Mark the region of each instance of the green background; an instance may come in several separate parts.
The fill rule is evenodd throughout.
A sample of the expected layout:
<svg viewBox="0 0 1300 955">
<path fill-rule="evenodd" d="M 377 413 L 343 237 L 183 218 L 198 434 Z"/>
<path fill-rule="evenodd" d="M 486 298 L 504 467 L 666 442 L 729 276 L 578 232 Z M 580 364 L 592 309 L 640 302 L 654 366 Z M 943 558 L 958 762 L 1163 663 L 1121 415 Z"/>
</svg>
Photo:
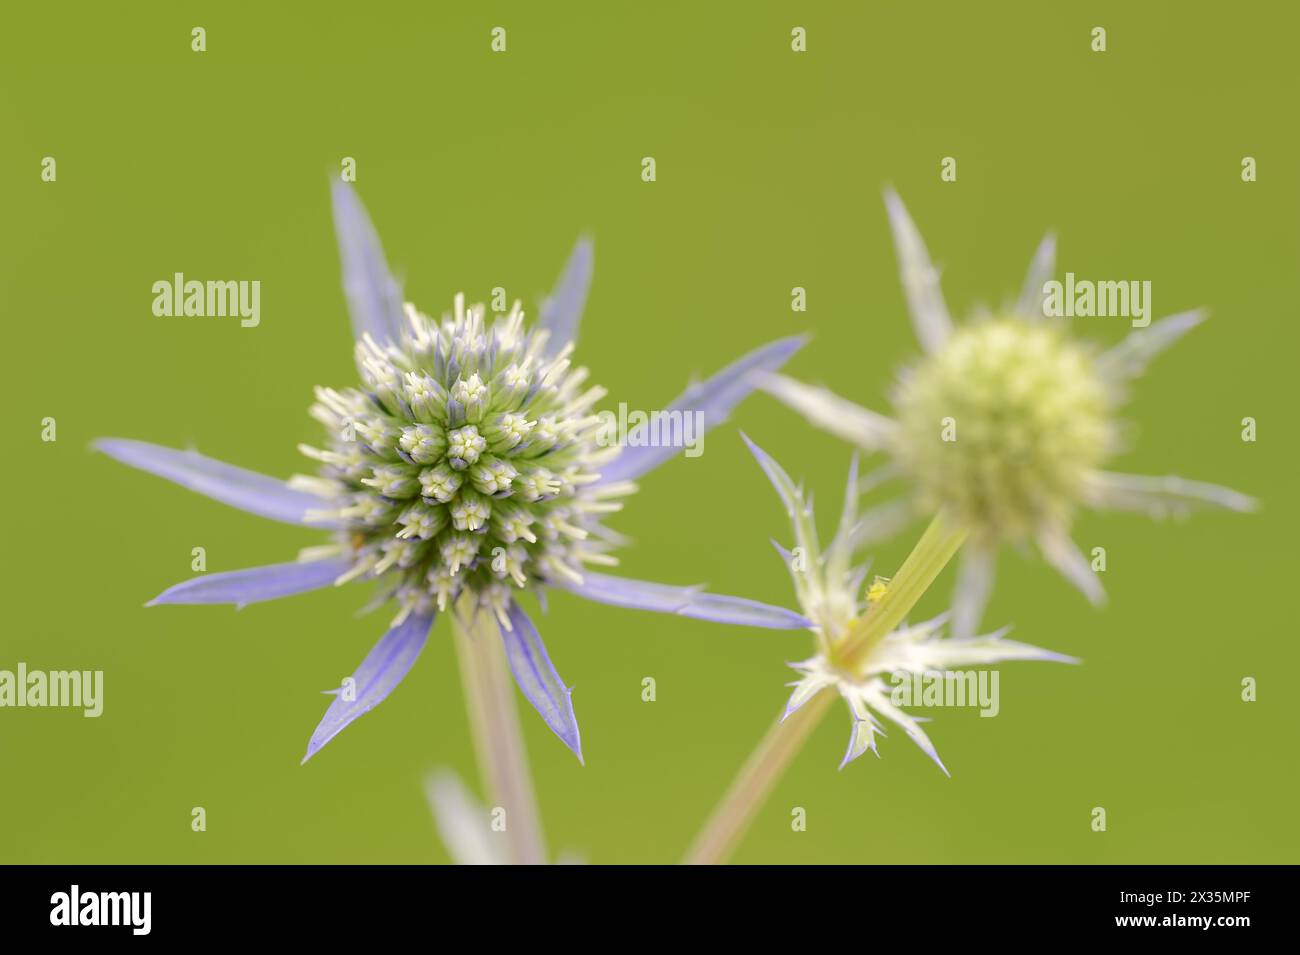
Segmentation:
<svg viewBox="0 0 1300 955">
<path fill-rule="evenodd" d="M 615 402 L 651 409 L 757 344 L 801 330 L 816 334 L 789 370 L 880 410 L 897 369 L 915 355 L 880 194 L 886 183 L 901 191 L 939 263 L 954 314 L 1014 293 L 1043 231 L 1059 230 L 1059 274 L 1152 280 L 1157 315 L 1206 304 L 1214 317 L 1157 362 L 1133 392 L 1131 445 L 1116 469 L 1214 480 L 1260 497 L 1262 512 L 1160 524 L 1132 515 L 1081 515 L 1075 539 L 1109 550 L 1109 606 L 1098 612 L 1032 556 L 1004 552 L 988 623 L 1014 622 L 1018 638 L 1085 658 L 1083 667 L 1007 664 L 998 719 L 944 710 L 930 728 L 952 780 L 896 731 L 869 757 L 837 773 L 850 722 L 838 703 L 770 800 L 736 859 L 746 862 L 1296 862 L 1296 362 L 1300 203 L 1296 173 L 1294 18 L 1274 5 L 969 3 L 6 4 L 1 23 L 0 294 L 6 319 L 2 667 L 104 669 L 105 715 L 92 721 L 74 710 L 0 710 L 0 860 L 12 862 L 444 862 L 420 782 L 437 765 L 475 775 L 447 620 L 403 686 L 303 768 L 298 762 L 327 698 L 379 637 L 387 615 L 357 616 L 364 592 L 327 591 L 251 608 L 141 606 L 190 571 L 190 548 L 205 546 L 211 571 L 287 560 L 320 536 L 246 515 L 90 453 L 92 438 L 113 434 L 184 446 L 275 476 L 309 469 L 294 447 L 319 435 L 305 411 L 314 385 L 354 382 L 326 185 L 344 155 L 358 160 L 358 186 L 412 301 L 439 312 L 459 289 L 483 300 L 497 284 L 531 304 L 549 287 L 580 230 L 596 237 L 597 268 L 578 353 Z M 529 709 L 523 719 L 550 842 L 600 862 L 673 862 L 786 697 L 787 661 L 808 655 L 808 635 L 732 628 L 594 605 L 557 594 L 540 626 L 576 704 L 588 764 L 582 768 Z M 790 604 L 789 580 L 767 539 L 789 537 L 778 502 L 736 435 L 741 426 L 816 492 L 827 521 L 837 506 L 849 449 L 760 394 L 707 439 L 705 455 L 656 470 L 612 526 L 634 537 L 621 572 Z M 178 270 L 193 278 L 261 280 L 262 323 L 153 317 L 151 284 Z M 1123 320 L 1076 319 L 1075 331 L 1105 344 L 1123 336 Z M 897 566 L 911 542 L 899 538 L 875 555 L 879 573 Z M 951 586 L 950 570 L 919 610 L 940 611 Z M 939 182 L 942 156 L 958 158 L 958 182 Z M 508 53 L 489 52 L 494 25 L 508 28 Z M 1108 28 L 1108 53 L 1088 49 L 1094 25 Z M 1244 155 L 1258 158 L 1259 182 L 1240 181 Z M 808 29 L 808 53 L 789 50 L 794 25 Z M 808 313 L 790 311 L 794 285 L 808 288 Z M 1240 701 L 1242 677 L 1258 679 L 1259 702 Z M 57 158 L 58 182 L 40 181 L 41 157 Z M 1246 415 L 1259 420 L 1258 443 L 1239 440 Z M 207 28 L 208 52 L 190 52 L 194 25 Z M 39 440 L 43 417 L 58 419 L 57 443 Z M 190 831 L 192 806 L 207 808 L 207 832 Z M 1090 831 L 1092 807 L 1108 810 L 1108 832 Z M 791 832 L 791 807 L 807 809 L 807 832 Z M 645 155 L 657 158 L 658 182 L 640 180 Z M 644 676 L 657 679 L 658 701 L 641 702 Z"/>
</svg>

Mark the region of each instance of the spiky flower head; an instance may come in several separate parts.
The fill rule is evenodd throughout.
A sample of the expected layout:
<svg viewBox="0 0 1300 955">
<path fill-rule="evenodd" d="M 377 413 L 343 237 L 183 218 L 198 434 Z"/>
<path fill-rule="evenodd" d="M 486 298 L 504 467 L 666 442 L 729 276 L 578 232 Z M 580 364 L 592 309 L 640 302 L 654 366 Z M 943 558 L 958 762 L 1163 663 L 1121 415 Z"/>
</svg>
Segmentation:
<svg viewBox="0 0 1300 955">
<path fill-rule="evenodd" d="M 798 673 L 783 718 L 787 718 L 824 690 L 834 690 L 845 700 L 854 723 L 841 768 L 869 750 L 880 756 L 875 737 L 885 735 L 879 716 L 899 726 L 944 772 L 948 772 L 921 723 L 925 719 L 908 713 L 894 700 L 890 680 L 909 675 L 927 676 L 1010 661 L 1079 662 L 1073 658 L 1006 638 L 1009 627 L 990 634 L 956 638 L 944 635 L 948 613 L 911 627 L 905 623 L 885 634 L 861 654 L 850 653 L 851 629 L 886 595 L 892 582 L 880 576 L 864 587 L 870 566 L 853 560 L 869 524 L 858 510 L 859 486 L 857 457 L 851 463 L 843 509 L 836 533 L 825 550 L 820 547 L 811 499 L 774 459 L 746 437 L 747 444 L 777 492 L 793 525 L 794 548 L 789 550 L 773 541 L 791 573 L 798 600 L 817 637 L 817 652 L 811 657 L 789 665 Z"/>
<path fill-rule="evenodd" d="M 1126 475 L 1105 470 L 1106 462 L 1121 449 L 1119 412 L 1130 385 L 1156 356 L 1205 319 L 1203 310 L 1186 311 L 1133 329 L 1125 340 L 1105 351 L 1067 334 L 1063 320 L 1046 317 L 1042 301 L 1055 268 L 1055 239 L 1049 234 L 1038 246 L 1017 301 L 960 325 L 952 321 L 923 239 L 898 197 L 889 191 L 886 200 L 907 305 L 924 354 L 903 371 L 892 395 L 895 414 L 888 416 L 863 408 L 828 391 L 778 374 L 764 376 L 763 388 L 816 424 L 868 452 L 887 454 L 891 461 L 864 480 L 866 485 L 901 477 L 910 485 L 907 497 L 876 508 L 860 536 L 862 545 L 894 534 L 918 515 L 944 513 L 969 531 L 969 543 L 963 550 L 953 605 L 953 629 L 958 636 L 973 636 L 992 588 L 997 547 L 1004 543 L 1035 542 L 1044 558 L 1094 603 L 1102 602 L 1104 591 L 1089 562 L 1070 539 L 1071 525 L 1081 507 L 1133 510 L 1164 518 L 1204 505 L 1253 510 L 1254 500 L 1226 488 L 1179 478 Z"/>
<path fill-rule="evenodd" d="M 382 581 L 377 604 L 397 601 L 397 617 L 336 695 L 308 743 L 306 760 L 393 692 L 416 663 L 438 613 L 453 604 L 472 625 L 484 608 L 495 618 L 505 657 L 520 689 L 546 723 L 581 761 L 581 743 L 569 685 L 560 678 L 540 634 L 514 595 L 550 584 L 596 602 L 744 626 L 802 630 L 808 619 L 787 609 L 701 589 L 612 576 L 588 568 L 617 563 L 608 551 L 620 538 L 599 523 L 635 488 L 634 481 L 675 456 L 676 447 L 632 432 L 624 445 L 607 445 L 607 423 L 590 411 L 604 390 L 586 385 L 586 369 L 572 367 L 570 358 L 591 279 L 592 243 L 581 238 L 532 328 L 519 305 L 495 318 L 457 296 L 452 311 L 435 321 L 404 302 L 368 216 L 348 184 L 336 179 L 331 191 L 346 295 L 354 333 L 360 387 L 318 390 L 312 414 L 329 429 L 324 448 L 303 447 L 321 473 L 281 481 L 201 455 L 127 439 L 100 439 L 94 446 L 112 457 L 227 504 L 267 518 L 333 532 L 333 543 L 301 549 L 298 561 L 200 575 L 165 590 L 149 604 L 252 604 L 369 577 Z M 716 427 L 751 392 L 755 374 L 780 368 L 804 341 L 793 337 L 759 347 L 681 394 L 670 409 Z"/>
<path fill-rule="evenodd" d="M 361 388 L 318 388 L 311 414 L 328 428 L 326 449 L 303 446 L 303 452 L 320 462 L 320 477 L 297 481 L 298 486 L 341 502 L 316 516 L 339 523 L 338 539 L 354 562 L 349 575 L 385 578 L 405 612 L 447 607 L 465 592 L 504 620 L 510 588 L 524 588 L 530 581 L 581 580 L 584 564 L 607 562 L 608 538 L 599 526 L 601 516 L 622 506 L 616 499 L 634 489 L 630 483 L 598 484 L 601 469 L 619 450 L 600 444 L 600 420 L 591 410 L 606 392 L 587 383 L 587 370 L 571 366 L 571 344 L 548 352 L 548 331 L 527 328 L 519 302 L 507 314 L 490 318 L 482 304 L 467 305 L 459 294 L 450 312 L 435 320 L 407 305 L 402 334 L 381 344 L 367 334 L 355 346 Z"/>
</svg>

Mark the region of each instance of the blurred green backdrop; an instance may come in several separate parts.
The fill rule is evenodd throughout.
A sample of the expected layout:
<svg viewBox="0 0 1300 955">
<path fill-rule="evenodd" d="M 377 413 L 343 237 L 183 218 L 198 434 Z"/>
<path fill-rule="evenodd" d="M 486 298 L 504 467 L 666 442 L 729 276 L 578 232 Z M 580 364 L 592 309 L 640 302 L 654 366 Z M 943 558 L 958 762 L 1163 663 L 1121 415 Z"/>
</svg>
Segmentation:
<svg viewBox="0 0 1300 955">
<path fill-rule="evenodd" d="M 849 720 L 838 704 L 782 783 L 737 858 L 746 862 L 1277 862 L 1297 859 L 1295 446 L 1299 229 L 1293 13 L 1182 3 L 874 3 L 288 4 L 154 2 L 109 6 L 7 5 L 0 21 L 3 131 L 0 284 L 6 318 L 3 624 L 0 667 L 104 669 L 105 715 L 93 721 L 72 710 L 0 710 L 0 862 L 442 862 L 420 781 L 436 765 L 475 777 L 447 620 L 401 689 L 303 768 L 297 763 L 327 699 L 381 633 L 386 616 L 356 617 L 364 593 L 327 591 L 244 610 L 141 606 L 165 586 L 190 576 L 190 548 L 205 546 L 211 571 L 286 560 L 318 536 L 250 517 L 88 452 L 94 436 L 119 435 L 184 446 L 281 477 L 307 468 L 294 446 L 319 434 L 305 412 L 313 385 L 354 381 L 326 181 L 352 155 L 361 193 L 413 301 L 439 312 L 459 289 L 481 300 L 498 284 L 534 305 L 583 229 L 597 238 L 597 270 L 578 355 L 617 401 L 658 408 L 687 382 L 778 335 L 815 332 L 791 372 L 879 408 L 898 365 L 914 355 L 880 194 L 886 182 L 899 188 L 940 263 L 954 313 L 1012 294 L 1044 229 L 1060 231 L 1060 273 L 1153 280 L 1157 315 L 1207 304 L 1213 320 L 1158 361 L 1133 394 L 1133 446 L 1116 468 L 1218 481 L 1262 498 L 1257 516 L 1207 514 L 1184 524 L 1084 515 L 1075 538 L 1108 548 L 1110 606 L 1096 612 L 1042 564 L 1009 555 L 987 621 L 1015 623 L 1018 638 L 1084 657 L 1081 668 L 1007 664 L 999 719 L 941 711 L 931 733 L 955 778 L 947 779 L 899 732 L 882 742 L 882 755 L 837 773 Z M 787 661 L 805 656 L 810 638 L 620 611 L 557 594 L 540 627 L 574 695 L 588 762 L 583 769 L 529 710 L 524 719 L 550 842 L 600 862 L 673 862 L 786 697 Z M 788 536 L 777 500 L 736 436 L 741 426 L 835 507 L 850 451 L 762 395 L 707 439 L 706 455 L 659 469 L 613 525 L 638 542 L 622 554 L 624 572 L 790 604 L 788 576 L 766 541 Z M 150 285 L 173 274 L 262 281 L 262 323 L 153 317 Z M 1122 320 L 1076 319 L 1076 332 L 1109 343 L 1126 331 Z M 898 539 L 875 557 L 878 572 L 895 568 L 911 542 Z M 941 157 L 958 158 L 958 182 L 939 182 Z M 492 54 L 489 31 L 506 26 L 509 52 Z M 1258 679 L 1259 702 L 1240 702 L 1242 677 Z M 1107 808 L 1109 832 L 1090 831 L 1091 807 Z M 1239 421 L 1258 418 L 1259 442 L 1242 443 Z M 807 28 L 808 52 L 790 52 L 791 27 Z M 808 313 L 790 311 L 794 285 L 808 288 Z M 920 609 L 942 609 L 952 572 Z M 1089 51 L 1095 25 L 1108 29 L 1108 52 Z M 641 157 L 657 158 L 658 182 L 640 180 Z M 791 832 L 790 807 L 807 809 L 808 831 Z M 1259 182 L 1240 181 L 1245 155 L 1257 157 Z M 190 51 L 191 27 L 207 29 L 207 53 Z M 58 419 L 57 443 L 39 440 L 43 417 Z M 192 806 L 207 808 L 207 832 L 190 831 Z M 43 156 L 57 158 L 57 183 L 40 181 Z M 642 677 L 657 679 L 658 701 L 641 702 Z"/>
</svg>

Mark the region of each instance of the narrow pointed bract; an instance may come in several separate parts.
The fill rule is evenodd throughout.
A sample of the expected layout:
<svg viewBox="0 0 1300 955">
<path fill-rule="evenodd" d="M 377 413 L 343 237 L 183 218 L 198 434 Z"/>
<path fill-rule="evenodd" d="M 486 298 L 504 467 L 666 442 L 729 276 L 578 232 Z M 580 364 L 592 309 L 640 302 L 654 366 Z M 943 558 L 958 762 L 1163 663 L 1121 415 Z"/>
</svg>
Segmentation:
<svg viewBox="0 0 1300 955">
<path fill-rule="evenodd" d="M 851 538 L 854 549 L 858 550 L 870 548 L 894 537 L 914 523 L 917 517 L 916 511 L 911 502 L 905 499 L 893 499 L 868 508 L 863 511 L 852 532 Z"/>
<path fill-rule="evenodd" d="M 770 629 L 805 629 L 811 624 L 806 618 L 787 609 L 743 598 L 707 593 L 699 587 L 684 587 L 637 580 L 586 571 L 581 582 L 557 580 L 557 585 L 589 600 L 629 609 L 646 610 L 721 623 Z"/>
<path fill-rule="evenodd" d="M 836 395 L 828 389 L 811 386 L 780 374 L 760 375 L 755 381 L 759 388 L 782 401 L 801 414 L 812 424 L 868 452 L 886 449 L 896 429 L 895 421 Z"/>
<path fill-rule="evenodd" d="M 920 719 L 912 716 L 893 704 L 883 682 L 878 680 L 873 680 L 857 688 L 864 702 L 903 729 L 904 733 L 934 762 L 945 775 L 951 777 L 951 773 L 947 768 L 940 757 L 935 746 L 920 725 Z M 855 732 L 862 722 L 855 721 Z"/>
<path fill-rule="evenodd" d="M 668 413 L 678 412 L 699 414 L 706 430 L 722 425 L 736 405 L 752 392 L 761 373 L 774 371 L 784 365 L 806 342 L 806 337 L 796 336 L 775 341 L 756 349 L 703 382 L 692 385 L 668 406 Z M 635 479 L 675 456 L 682 454 L 680 448 L 664 444 L 657 446 L 641 441 L 639 430 L 647 425 L 641 425 L 627 436 L 627 442 L 616 458 L 601 470 L 601 483 L 612 483 Z"/>
<path fill-rule="evenodd" d="M 594 264 L 594 248 L 591 240 L 585 236 L 579 238 L 551 294 L 542 304 L 540 310 L 539 327 L 549 332 L 548 353 L 557 354 L 567 344 L 576 343 L 581 320 L 591 284 Z"/>
<path fill-rule="evenodd" d="M 163 478 L 202 495 L 253 514 L 282 522 L 329 529 L 340 526 L 337 521 L 313 517 L 312 513 L 331 506 L 329 500 L 290 487 L 284 482 L 206 457 L 193 450 L 181 451 L 130 439 L 106 438 L 94 441 L 93 447 L 120 462 Z"/>
<path fill-rule="evenodd" d="M 1100 509 L 1136 511 L 1157 518 L 1185 516 L 1195 510 L 1207 507 L 1217 507 L 1239 512 L 1250 512 L 1257 509 L 1258 503 L 1254 498 L 1215 484 L 1193 481 L 1174 476 L 1146 476 L 1104 471 L 1091 476 L 1087 493 L 1090 503 Z"/>
<path fill-rule="evenodd" d="M 1093 571 L 1088 560 L 1064 531 L 1056 527 L 1046 526 L 1041 528 L 1037 536 L 1038 547 L 1045 560 L 1082 593 L 1094 605 L 1105 603 L 1105 592 L 1098 576 Z"/>
<path fill-rule="evenodd" d="M 952 635 L 956 638 L 968 638 L 976 633 L 992 591 L 996 569 L 996 555 L 987 548 L 977 542 L 966 545 L 958 559 L 957 581 L 954 593 L 952 615 Z"/>
<path fill-rule="evenodd" d="M 239 608 L 253 603 L 276 599 L 330 586 L 351 567 L 351 561 L 342 558 L 294 562 L 238 570 L 205 574 L 172 586 L 149 602 L 148 606 L 168 604 L 232 604 Z"/>
<path fill-rule="evenodd" d="M 350 185 L 340 179 L 332 179 L 331 184 L 333 215 L 341 262 L 343 286 L 355 339 L 359 341 L 368 335 L 380 344 L 396 341 L 403 326 L 403 304 L 400 286 L 391 274 L 377 235 L 366 211 Z"/>
<path fill-rule="evenodd" d="M 425 646 L 435 613 L 411 613 L 404 621 L 388 630 L 365 658 L 345 686 L 331 692 L 335 697 L 310 739 L 303 763 L 307 761 L 351 723 L 381 703 L 406 676 Z"/>
<path fill-rule="evenodd" d="M 884 198 L 896 247 L 901 281 L 917 338 L 925 351 L 934 352 L 943 346 L 952 330 L 952 321 L 940 287 L 939 271 L 933 264 L 920 233 L 900 199 L 892 190 L 887 190 Z"/>
<path fill-rule="evenodd" d="M 583 758 L 579 730 L 571 699 L 571 689 L 563 682 L 551 661 L 540 634 L 527 615 L 517 603 L 513 603 L 507 613 L 507 620 L 498 623 L 508 663 L 519 689 L 534 707 L 547 725 L 582 762 Z"/>
<path fill-rule="evenodd" d="M 1209 313 L 1203 309 L 1194 309 L 1157 320 L 1145 328 L 1133 328 L 1121 342 L 1102 353 L 1097 360 L 1098 371 L 1104 377 L 1113 381 L 1120 382 L 1139 377 L 1153 359 L 1207 319 Z"/>
<path fill-rule="evenodd" d="M 1019 312 L 1029 319 L 1043 318 L 1044 287 L 1052 278 L 1055 271 L 1056 249 L 1056 239 L 1054 234 L 1049 232 L 1040 243 L 1029 266 L 1021 293 L 1018 305 Z"/>
</svg>

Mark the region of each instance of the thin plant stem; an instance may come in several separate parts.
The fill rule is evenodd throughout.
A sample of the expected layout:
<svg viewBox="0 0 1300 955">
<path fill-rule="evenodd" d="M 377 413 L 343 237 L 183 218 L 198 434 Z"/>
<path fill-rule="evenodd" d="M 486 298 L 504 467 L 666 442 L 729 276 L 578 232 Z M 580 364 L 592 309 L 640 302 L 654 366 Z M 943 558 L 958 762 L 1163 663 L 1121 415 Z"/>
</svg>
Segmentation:
<svg viewBox="0 0 1300 955">
<path fill-rule="evenodd" d="M 515 864 L 544 864 L 547 858 L 538 809 L 516 707 L 514 688 L 495 619 L 488 612 L 478 612 L 473 606 L 462 602 L 453 614 L 455 639 L 470 726 L 481 777 L 488 799 L 493 806 L 505 808 L 505 833 L 510 861 Z"/>
<path fill-rule="evenodd" d="M 687 864 L 723 864 L 737 847 L 776 784 L 836 698 L 831 690 L 823 690 L 786 718 L 777 720 L 768 730 L 727 791 L 687 855 Z M 932 521 L 891 582 L 884 597 L 870 607 L 832 649 L 832 663 L 852 673 L 864 662 L 872 647 L 897 626 L 915 606 L 966 539 L 967 531 L 941 514 Z"/>
<path fill-rule="evenodd" d="M 784 720 L 778 719 L 769 729 L 743 766 L 687 855 L 686 863 L 693 865 L 719 864 L 730 857 L 779 779 L 834 700 L 834 694 L 822 692 Z"/>
</svg>

